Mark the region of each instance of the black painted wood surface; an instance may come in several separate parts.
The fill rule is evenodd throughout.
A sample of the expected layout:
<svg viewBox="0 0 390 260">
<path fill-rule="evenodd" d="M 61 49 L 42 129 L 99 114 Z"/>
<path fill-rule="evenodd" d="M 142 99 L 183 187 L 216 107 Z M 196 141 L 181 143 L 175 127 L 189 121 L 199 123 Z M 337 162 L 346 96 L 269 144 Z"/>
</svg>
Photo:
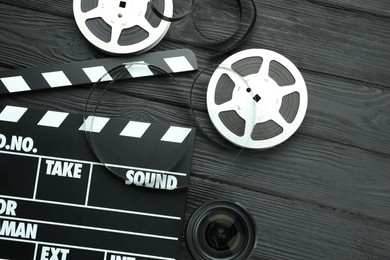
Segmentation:
<svg viewBox="0 0 390 260">
<path fill-rule="evenodd" d="M 260 152 L 244 152 L 231 163 L 237 151 L 216 145 L 198 131 L 193 158 L 192 179 L 187 206 L 188 216 L 201 204 L 213 198 L 239 201 L 251 211 L 258 225 L 258 244 L 252 259 L 390 259 L 390 2 L 386 0 L 365 1 L 361 0 L 256 0 L 258 22 L 253 33 L 237 51 L 252 48 L 265 48 L 284 54 L 297 65 L 306 80 L 309 94 L 309 105 L 306 117 L 299 131 L 286 142 L 272 149 Z M 0 68 L 7 69 L 40 66 L 109 56 L 90 45 L 79 32 L 72 15 L 72 1 L 24 0 L 0 0 Z M 168 79 L 165 87 L 159 79 L 140 80 L 130 86 L 122 86 L 122 92 L 105 103 L 108 113 L 114 116 L 121 115 L 191 125 L 187 99 L 195 72 L 176 77 L 184 88 L 179 90 Z M 71 112 L 82 112 L 90 86 L 0 96 L 0 103 Z M 198 57 L 200 69 L 222 61 L 226 56 L 216 58 L 198 43 L 202 39 L 187 19 L 172 26 L 167 36 L 152 51 L 180 48 L 191 48 Z M 236 8 L 233 0 L 219 1 L 202 1 L 203 17 L 208 24 L 207 33 L 222 38 L 234 30 Z M 207 118 L 204 96 L 205 86 L 194 89 L 194 104 L 201 118 Z M 206 131 L 215 132 L 209 122 L 203 121 Z M 183 242 L 183 259 L 191 259 Z M 175 1 L 178 6 L 186 1 Z M 131 96 L 135 92 L 139 97 Z"/>
</svg>

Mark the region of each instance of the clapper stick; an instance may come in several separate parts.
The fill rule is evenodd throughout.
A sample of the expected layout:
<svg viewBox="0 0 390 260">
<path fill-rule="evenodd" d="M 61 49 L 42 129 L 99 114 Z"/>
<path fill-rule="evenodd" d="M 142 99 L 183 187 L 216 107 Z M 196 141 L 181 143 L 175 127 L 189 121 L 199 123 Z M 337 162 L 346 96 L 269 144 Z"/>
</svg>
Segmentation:
<svg viewBox="0 0 390 260">
<path fill-rule="evenodd" d="M 30 68 L 0 71 L 0 94 L 46 89 L 50 89 L 59 87 L 74 86 L 93 83 L 97 82 L 101 77 L 105 76 L 101 81 L 110 81 L 115 76 L 106 73 L 119 65 L 129 63 L 135 63 L 139 62 L 153 65 L 168 73 L 175 73 L 192 71 L 197 70 L 198 67 L 196 58 L 193 52 L 187 49 L 180 49 L 174 50 L 158 52 L 153 52 L 135 56 L 127 57 L 116 57 L 104 59 L 100 59 L 69 63 L 60 64 L 43 67 Z M 146 67 L 138 68 L 130 67 L 128 73 L 122 79 L 161 75 L 160 70 L 152 71 Z"/>
</svg>

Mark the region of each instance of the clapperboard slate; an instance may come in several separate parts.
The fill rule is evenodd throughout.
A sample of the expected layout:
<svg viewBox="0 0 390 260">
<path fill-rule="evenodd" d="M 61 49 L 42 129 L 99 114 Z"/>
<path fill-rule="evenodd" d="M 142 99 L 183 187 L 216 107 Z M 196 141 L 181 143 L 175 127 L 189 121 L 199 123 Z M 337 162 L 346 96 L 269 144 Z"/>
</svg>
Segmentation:
<svg viewBox="0 0 390 260">
<path fill-rule="evenodd" d="M 89 117 L 85 122 L 82 115 L 78 115 L 51 111 L 44 111 L 12 106 L 2 106 L 0 112 L 0 259 L 107 259 L 112 260 L 179 259 L 181 237 L 186 198 L 186 190 L 159 190 L 129 185 L 108 171 L 106 167 L 98 161 L 88 145 L 84 129 Z M 147 123 L 105 118 L 96 118 L 91 130 L 96 142 L 104 145 L 111 144 L 109 163 L 121 171 L 167 173 L 177 178 L 177 186 L 184 186 L 188 184 L 195 129 L 155 123 Z M 170 184 L 160 182 L 160 188 Z"/>
</svg>

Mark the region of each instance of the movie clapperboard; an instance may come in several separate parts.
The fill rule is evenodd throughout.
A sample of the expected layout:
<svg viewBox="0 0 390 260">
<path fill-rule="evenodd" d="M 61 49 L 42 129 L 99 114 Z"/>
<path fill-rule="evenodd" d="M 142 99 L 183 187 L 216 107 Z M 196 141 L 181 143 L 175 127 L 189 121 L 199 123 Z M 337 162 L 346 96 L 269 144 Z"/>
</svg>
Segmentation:
<svg viewBox="0 0 390 260">
<path fill-rule="evenodd" d="M 103 152 L 109 155 L 102 164 L 96 157 L 88 144 L 85 128 L 91 118 L 86 119 L 81 115 L 52 111 L 44 111 L 14 106 L 2 106 L 0 113 L 0 259 L 67 259 L 137 260 L 156 259 L 164 260 L 180 258 L 180 246 L 187 191 L 183 189 L 171 190 L 160 190 L 173 185 L 166 179 L 166 175 L 174 176 L 177 187 L 188 186 L 195 129 L 158 123 L 151 123 L 96 117 L 90 131 L 97 149 L 109 145 L 111 150 Z M 124 180 L 118 178 L 105 168 L 108 163 L 119 172 L 153 173 L 159 176 L 159 190 L 131 185 L 126 185 Z M 143 175 L 138 175 L 139 182 Z"/>
</svg>

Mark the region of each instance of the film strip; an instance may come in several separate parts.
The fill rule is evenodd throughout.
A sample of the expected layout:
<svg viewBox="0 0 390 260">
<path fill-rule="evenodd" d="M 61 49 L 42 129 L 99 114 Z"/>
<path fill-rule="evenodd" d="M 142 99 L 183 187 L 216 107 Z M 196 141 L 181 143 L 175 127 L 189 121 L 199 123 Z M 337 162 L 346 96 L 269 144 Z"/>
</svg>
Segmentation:
<svg viewBox="0 0 390 260">
<path fill-rule="evenodd" d="M 176 87 L 175 91 L 185 91 L 180 84 L 171 73 L 169 73 L 158 67 L 153 65 L 140 63 L 127 64 L 118 66 L 108 73 L 117 75 L 108 83 L 102 85 L 100 81 L 95 83 L 91 89 L 85 104 L 84 117 L 87 126 L 86 131 L 86 137 L 92 151 L 96 157 L 112 174 L 128 183 L 130 178 L 117 170 L 117 168 L 112 166 L 109 162 L 112 155 L 110 152 L 111 146 L 103 142 L 94 136 L 92 131 L 96 126 L 99 127 L 99 115 L 105 115 L 105 109 L 100 109 L 100 105 L 104 102 L 106 96 L 110 96 L 110 93 L 115 95 L 118 90 L 113 90 L 116 82 L 122 77 L 122 73 L 132 69 L 135 67 L 142 69 L 143 67 L 157 71 L 167 77 L 163 78 L 168 85 L 170 80 Z M 182 138 L 184 130 L 185 137 L 187 129 L 181 130 L 180 128 L 176 128 L 176 130 L 166 134 L 161 140 L 175 138 Z M 161 187 L 155 186 L 153 184 L 159 176 L 151 176 L 146 183 L 137 186 L 155 189 L 161 189 Z M 139 134 L 138 133 L 137 127 L 144 128 L 145 123 L 139 123 L 126 125 L 126 132 Z M 184 154 L 185 153 L 175 155 L 176 161 L 172 160 L 172 166 L 165 171 L 169 172 L 173 165 L 179 162 Z M 170 190 L 179 189 L 186 189 L 188 185 L 183 186 L 176 182 L 174 186 L 170 188 Z M 151 121 L 145 118 L 144 121 Z M 134 177 L 130 176 L 131 181 Z"/>
<path fill-rule="evenodd" d="M 239 0 L 235 0 L 238 10 L 238 22 L 236 27 L 234 31 L 226 38 L 221 40 L 217 40 L 213 37 L 208 35 L 202 30 L 200 25 L 199 20 L 203 20 L 205 13 L 201 11 L 198 14 L 198 20 L 196 15 L 197 7 L 205 4 L 199 4 L 200 1 L 192 0 L 190 10 L 181 15 L 173 17 L 168 16 L 161 12 L 161 8 L 157 5 L 159 1 L 150 0 L 150 5 L 154 13 L 161 19 L 165 21 L 173 22 L 177 22 L 189 16 L 191 16 L 194 26 L 199 35 L 207 41 L 200 45 L 204 48 L 209 50 L 217 56 L 223 54 L 231 52 L 245 42 L 252 32 L 255 27 L 257 19 L 257 8 L 255 2 L 252 0 L 250 0 L 250 8 L 252 12 L 249 16 L 244 10 L 244 6 L 243 1 Z M 244 22 L 245 18 L 250 17 L 252 18 L 248 21 Z M 247 22 L 249 24 L 245 29 L 243 24 Z M 209 29 L 209 23 L 205 26 Z"/>
<path fill-rule="evenodd" d="M 187 49 L 176 50 L 148 53 L 139 55 L 135 57 L 118 57 L 85 61 L 41 67 L 1 71 L 0 72 L 0 94 L 27 91 L 57 88 L 57 87 L 74 86 L 97 82 L 101 78 L 102 81 L 111 81 L 114 76 L 106 73 L 121 64 L 134 63 L 140 63 L 151 64 L 164 70 L 169 73 L 176 73 L 197 70 L 198 67 L 196 58 L 193 52 Z M 152 76 L 159 75 L 159 71 L 150 69 L 146 66 L 141 67 L 134 66 L 129 69 L 127 73 L 123 75 L 121 79 Z"/>
<path fill-rule="evenodd" d="M 195 129 L 155 123 L 149 124 L 142 122 L 96 117 L 92 128 L 88 129 L 103 143 L 115 143 L 116 149 L 108 151 L 111 155 L 110 165 L 119 169 L 127 176 L 131 176 L 126 185 L 120 180 L 107 173 L 107 169 L 94 156 L 87 143 L 85 132 L 91 119 L 83 120 L 83 116 L 64 112 L 35 110 L 23 107 L 5 106 L 0 109 L 0 160 L 2 167 L 0 178 L 0 259 L 43 259 L 56 256 L 61 259 L 179 259 L 186 195 L 186 190 L 166 192 L 157 190 L 141 189 L 136 186 L 146 183 L 164 189 L 170 189 L 176 185 L 188 185 Z M 172 167 L 172 159 L 175 163 L 178 155 L 182 159 Z M 157 176 L 153 184 L 151 176 Z M 173 169 L 167 172 L 168 167 Z"/>
</svg>

